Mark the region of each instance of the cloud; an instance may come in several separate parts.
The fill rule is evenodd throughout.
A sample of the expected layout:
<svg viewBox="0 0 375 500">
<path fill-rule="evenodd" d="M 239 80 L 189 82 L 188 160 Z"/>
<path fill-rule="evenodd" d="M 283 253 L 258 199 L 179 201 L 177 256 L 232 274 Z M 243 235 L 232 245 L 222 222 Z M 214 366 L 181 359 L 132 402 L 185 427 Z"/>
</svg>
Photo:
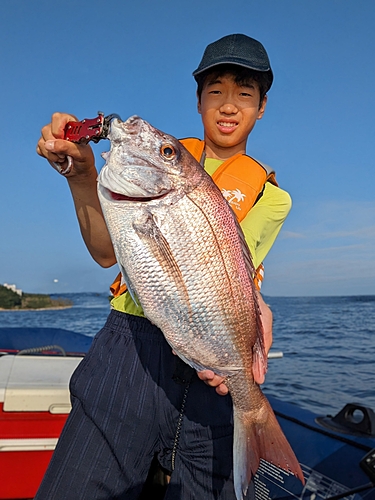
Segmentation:
<svg viewBox="0 0 375 500">
<path fill-rule="evenodd" d="M 331 201 L 312 205 L 294 203 L 294 213 L 285 224 L 286 230 L 282 229 L 280 236 L 265 261 L 265 272 L 264 293 L 271 295 L 320 295 L 375 294 L 375 202 L 346 202 Z"/>
<path fill-rule="evenodd" d="M 295 239 L 306 238 L 306 234 L 305 236 L 304 234 L 291 231 L 284 231 L 280 234 L 280 238 L 285 239 Z"/>
</svg>

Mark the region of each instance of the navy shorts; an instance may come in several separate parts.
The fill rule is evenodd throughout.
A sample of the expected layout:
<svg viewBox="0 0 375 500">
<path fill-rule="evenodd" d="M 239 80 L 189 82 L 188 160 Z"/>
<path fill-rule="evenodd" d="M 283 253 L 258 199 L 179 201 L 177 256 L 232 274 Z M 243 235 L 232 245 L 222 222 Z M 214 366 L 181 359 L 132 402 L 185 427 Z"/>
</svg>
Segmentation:
<svg viewBox="0 0 375 500">
<path fill-rule="evenodd" d="M 139 498 L 152 462 L 155 456 L 162 467 L 172 474 L 165 495 L 165 500 L 235 500 L 232 475 L 233 436 L 232 405 L 230 396 L 220 396 L 211 388 L 198 379 L 194 371 L 173 354 L 162 333 L 146 319 L 112 310 L 103 329 L 97 334 L 89 351 L 72 376 L 70 384 L 72 409 L 35 500 L 98 500 L 118 499 L 135 500 Z M 253 489 L 251 485 L 246 498 L 253 498 Z"/>
</svg>

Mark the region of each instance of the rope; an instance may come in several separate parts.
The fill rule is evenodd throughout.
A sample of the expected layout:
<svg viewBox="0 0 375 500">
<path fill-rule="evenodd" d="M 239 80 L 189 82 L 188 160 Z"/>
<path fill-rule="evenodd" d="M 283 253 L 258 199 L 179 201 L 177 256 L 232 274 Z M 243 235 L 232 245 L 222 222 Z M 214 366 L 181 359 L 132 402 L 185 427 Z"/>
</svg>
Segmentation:
<svg viewBox="0 0 375 500">
<path fill-rule="evenodd" d="M 16 355 L 33 354 L 40 353 L 46 351 L 57 350 L 61 352 L 62 356 L 66 356 L 66 352 L 61 346 L 57 345 L 48 345 L 39 347 L 31 348 L 30 348 L 19 351 Z"/>
</svg>

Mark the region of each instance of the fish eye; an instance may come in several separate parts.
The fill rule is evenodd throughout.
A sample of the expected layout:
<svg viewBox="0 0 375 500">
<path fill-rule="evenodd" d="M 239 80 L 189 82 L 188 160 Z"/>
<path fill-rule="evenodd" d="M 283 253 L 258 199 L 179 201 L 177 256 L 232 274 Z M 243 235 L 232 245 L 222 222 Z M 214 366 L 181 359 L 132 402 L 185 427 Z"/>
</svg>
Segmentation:
<svg viewBox="0 0 375 500">
<path fill-rule="evenodd" d="M 170 144 L 163 144 L 160 149 L 160 151 L 163 157 L 168 160 L 172 159 L 176 156 L 176 152 L 174 147 Z"/>
</svg>

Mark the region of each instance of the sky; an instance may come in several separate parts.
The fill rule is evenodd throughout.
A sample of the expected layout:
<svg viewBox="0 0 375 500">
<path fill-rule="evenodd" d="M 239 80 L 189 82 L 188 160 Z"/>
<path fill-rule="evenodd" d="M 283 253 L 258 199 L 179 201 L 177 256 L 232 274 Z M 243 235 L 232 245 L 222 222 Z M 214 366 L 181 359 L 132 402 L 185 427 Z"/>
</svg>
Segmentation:
<svg viewBox="0 0 375 500">
<path fill-rule="evenodd" d="M 230 33 L 244 33 L 262 42 L 268 52 L 275 77 L 263 119 L 258 122 L 249 139 L 247 153 L 276 169 L 279 185 L 291 194 L 294 206 L 265 262 L 266 273 L 263 291 L 266 296 L 375 295 L 375 175 L 374 171 L 375 61 L 375 2 L 368 0 L 214 0 L 165 1 L 93 0 L 2 0 L 0 22 L 0 108 L 2 113 L 0 172 L 0 283 L 11 283 L 28 293 L 106 292 L 118 268 L 102 269 L 90 257 L 81 238 L 67 182 L 34 152 L 41 131 L 55 111 L 72 113 L 81 119 L 95 117 L 99 109 L 106 114 L 118 113 L 124 120 L 135 113 L 158 128 L 177 137 L 202 136 L 202 124 L 197 111 L 194 80 L 191 74 L 198 65 L 206 45 Z M 110 147 L 106 140 L 94 146 L 98 170 L 104 164 L 99 154 Z"/>
</svg>

